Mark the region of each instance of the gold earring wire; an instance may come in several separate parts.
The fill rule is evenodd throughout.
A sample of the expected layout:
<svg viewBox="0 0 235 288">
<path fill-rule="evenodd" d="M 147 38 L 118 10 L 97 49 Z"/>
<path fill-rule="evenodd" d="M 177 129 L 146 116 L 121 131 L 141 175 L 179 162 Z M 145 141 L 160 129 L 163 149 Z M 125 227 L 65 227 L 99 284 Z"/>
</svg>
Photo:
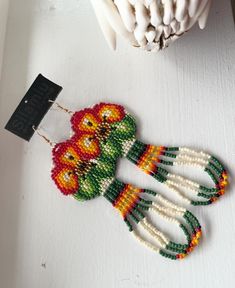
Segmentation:
<svg viewBox="0 0 235 288">
<path fill-rule="evenodd" d="M 51 147 L 54 147 L 55 145 L 55 143 L 54 143 L 44 135 L 39 132 L 37 127 L 36 129 L 35 126 L 32 126 L 32 128 L 38 135 L 39 136 L 45 140 Z"/>
<path fill-rule="evenodd" d="M 67 113 L 71 115 L 75 113 L 74 112 L 69 110 L 70 109 L 65 108 L 58 103 L 52 100 L 48 100 L 48 102 L 56 104 L 57 107 Z"/>
</svg>

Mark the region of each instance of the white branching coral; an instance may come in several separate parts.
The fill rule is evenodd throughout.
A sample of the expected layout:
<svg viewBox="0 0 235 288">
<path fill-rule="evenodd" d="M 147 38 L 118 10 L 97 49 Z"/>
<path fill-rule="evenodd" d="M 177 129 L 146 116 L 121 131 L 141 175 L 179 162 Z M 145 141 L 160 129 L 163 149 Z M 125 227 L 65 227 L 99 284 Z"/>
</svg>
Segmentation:
<svg viewBox="0 0 235 288">
<path fill-rule="evenodd" d="M 116 34 L 120 35 L 127 39 L 131 45 L 150 51 L 157 51 L 166 48 L 169 44 L 177 39 L 190 29 L 197 21 L 202 30 L 206 25 L 207 20 L 212 0 L 113 0 L 91 0 L 100 25 L 106 39 L 110 46 L 114 49 L 116 48 Z"/>
</svg>

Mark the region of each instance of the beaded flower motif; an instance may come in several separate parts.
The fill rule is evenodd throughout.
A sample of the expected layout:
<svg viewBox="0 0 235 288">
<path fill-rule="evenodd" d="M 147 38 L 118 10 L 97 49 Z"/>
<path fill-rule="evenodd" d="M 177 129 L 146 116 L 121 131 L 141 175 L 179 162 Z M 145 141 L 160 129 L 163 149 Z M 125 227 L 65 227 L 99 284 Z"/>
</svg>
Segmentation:
<svg viewBox="0 0 235 288">
<path fill-rule="evenodd" d="M 80 189 L 79 180 L 84 181 L 86 175 L 96 164 L 91 160 L 99 155 L 99 147 L 93 144 L 91 149 L 91 146 L 83 145 L 86 140 L 84 137 L 80 137 L 76 135 L 70 139 L 54 146 L 53 151 L 52 150 L 54 167 L 52 171 L 52 178 L 62 193 L 66 195 L 74 194 Z"/>
<path fill-rule="evenodd" d="M 92 108 L 87 108 L 81 111 L 75 112 L 71 119 L 72 128 L 75 134 L 80 135 L 87 136 L 89 139 L 89 144 L 92 145 L 99 146 L 101 151 L 102 155 L 106 154 L 108 158 L 118 158 L 123 154 L 122 147 L 123 142 L 133 138 L 135 136 L 136 128 L 135 122 L 133 118 L 126 112 L 122 106 L 113 104 L 100 103 L 96 105 Z"/>
</svg>

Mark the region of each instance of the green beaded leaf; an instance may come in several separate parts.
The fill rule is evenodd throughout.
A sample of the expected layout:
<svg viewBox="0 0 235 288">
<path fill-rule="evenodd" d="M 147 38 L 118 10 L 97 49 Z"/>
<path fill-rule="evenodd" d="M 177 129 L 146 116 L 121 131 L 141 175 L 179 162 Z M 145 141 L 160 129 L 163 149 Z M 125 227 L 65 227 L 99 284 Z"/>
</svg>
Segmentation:
<svg viewBox="0 0 235 288">
<path fill-rule="evenodd" d="M 97 181 L 93 175 L 89 172 L 83 179 L 79 179 L 79 188 L 78 192 L 74 195 L 74 198 L 80 201 L 84 201 L 92 199 L 100 195 L 99 190 L 100 190 L 98 181 Z"/>
<path fill-rule="evenodd" d="M 115 129 L 112 133 L 112 136 L 116 138 L 116 139 L 125 140 L 133 139 L 136 133 L 136 126 L 135 119 L 129 114 L 127 114 L 123 119 L 123 120 L 117 123 L 116 123 L 112 125 L 116 128 Z"/>
<path fill-rule="evenodd" d="M 101 157 L 109 160 L 109 161 L 113 160 L 117 160 L 122 154 L 122 147 L 119 142 L 115 139 L 113 135 L 111 134 L 106 141 L 101 143 Z"/>
<path fill-rule="evenodd" d="M 91 172 L 92 173 L 93 173 L 98 181 L 101 181 L 105 179 L 106 178 L 114 177 L 115 176 L 116 166 L 116 161 L 104 157 L 100 157 L 102 158 L 99 158 L 96 165 Z"/>
</svg>

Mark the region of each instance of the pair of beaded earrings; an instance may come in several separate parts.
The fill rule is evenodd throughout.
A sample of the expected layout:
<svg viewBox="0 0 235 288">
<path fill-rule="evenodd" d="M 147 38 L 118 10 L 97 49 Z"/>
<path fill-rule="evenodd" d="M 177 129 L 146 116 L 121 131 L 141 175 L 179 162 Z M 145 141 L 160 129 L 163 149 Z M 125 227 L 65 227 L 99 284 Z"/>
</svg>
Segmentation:
<svg viewBox="0 0 235 288">
<path fill-rule="evenodd" d="M 201 236 L 201 226 L 196 217 L 188 210 L 173 203 L 154 191 L 139 188 L 123 182 L 115 177 L 116 166 L 118 158 L 125 157 L 155 179 L 164 184 L 188 204 L 195 205 L 209 205 L 215 201 L 224 194 L 228 176 L 224 167 L 218 159 L 208 154 L 183 147 L 171 147 L 148 145 L 136 139 L 136 124 L 134 119 L 121 105 L 101 103 L 74 113 L 57 104 L 57 106 L 70 114 L 73 133 L 71 138 L 63 142 L 54 145 L 50 142 L 53 147 L 52 153 L 53 161 L 52 178 L 59 190 L 65 195 L 69 195 L 80 201 L 86 201 L 102 195 L 119 211 L 130 232 L 141 242 L 159 254 L 173 260 L 182 259 L 190 253 L 198 243 Z M 212 180 L 213 185 L 208 187 L 201 185 L 182 176 L 167 171 L 167 166 L 193 166 L 204 170 Z M 186 238 L 185 243 L 177 243 L 170 240 L 168 236 L 154 225 L 147 216 L 147 211 L 152 211 L 162 218 L 179 227 Z M 192 200 L 184 194 L 188 190 L 196 195 L 199 200 Z M 138 229 L 148 234 L 148 239 L 141 235 Z"/>
</svg>

